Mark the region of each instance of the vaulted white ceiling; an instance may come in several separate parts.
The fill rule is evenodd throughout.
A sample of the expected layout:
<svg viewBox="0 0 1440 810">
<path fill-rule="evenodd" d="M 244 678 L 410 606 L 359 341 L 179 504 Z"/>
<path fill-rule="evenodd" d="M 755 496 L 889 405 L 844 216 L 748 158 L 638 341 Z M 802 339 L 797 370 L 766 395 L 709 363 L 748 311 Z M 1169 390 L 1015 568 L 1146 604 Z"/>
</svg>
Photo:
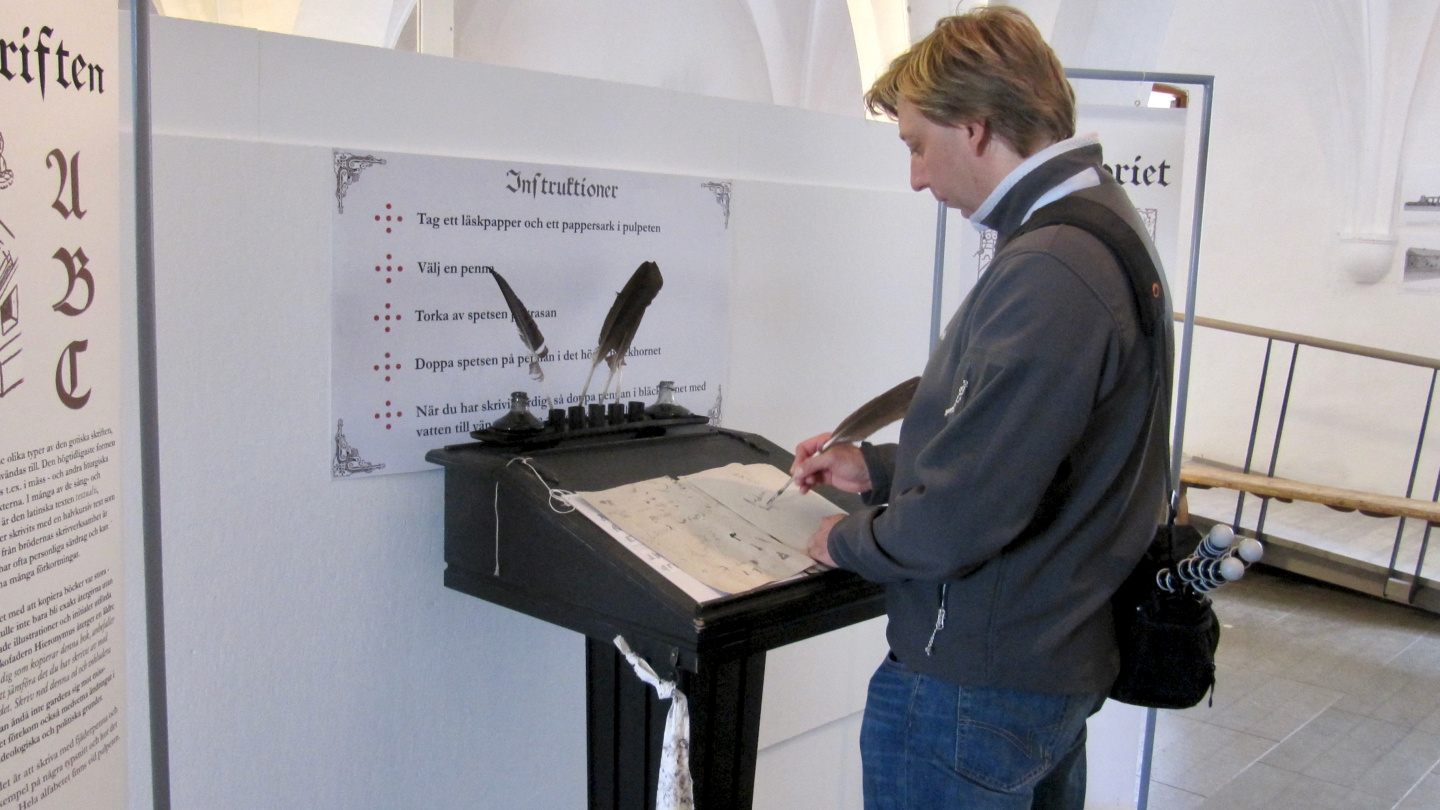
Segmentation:
<svg viewBox="0 0 1440 810">
<path fill-rule="evenodd" d="M 935 20 L 986 0 L 649 0 L 151 0 L 161 14 L 383 47 L 415 49 L 495 64 L 859 116 L 863 91 L 892 57 L 933 28 Z M 1440 0 L 1305 0 L 1296 9 L 1296 48 L 1309 41 L 1325 52 L 1306 58 L 1322 73 L 1306 96 L 1321 138 L 1343 216 L 1338 231 L 1384 235 L 1392 221 L 1402 147 L 1427 46 L 1435 31 Z M 1182 0 L 1012 0 L 1031 15 L 1067 66 L 1154 71 L 1167 44 L 1187 35 L 1171 25 L 1176 7 L 1188 8 Z M 423 14 L 432 39 L 417 44 L 414 21 Z M 1267 54 L 1255 54 L 1252 74 L 1264 75 Z"/>
</svg>

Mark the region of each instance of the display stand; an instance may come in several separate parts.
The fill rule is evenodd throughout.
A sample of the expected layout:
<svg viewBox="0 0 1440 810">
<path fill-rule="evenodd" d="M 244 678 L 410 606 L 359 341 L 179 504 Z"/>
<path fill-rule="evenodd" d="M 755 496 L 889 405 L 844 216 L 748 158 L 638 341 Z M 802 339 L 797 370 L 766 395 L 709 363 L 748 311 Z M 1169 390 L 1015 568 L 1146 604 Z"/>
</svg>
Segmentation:
<svg viewBox="0 0 1440 810">
<path fill-rule="evenodd" d="M 640 810 L 653 807 L 666 707 L 634 673 L 612 643 L 618 634 L 665 679 L 675 679 L 690 701 L 691 718 L 690 758 L 697 807 L 703 810 L 746 810 L 752 801 L 766 651 L 883 614 L 883 588 L 837 569 L 699 603 L 581 514 L 565 511 L 550 490 L 600 490 L 660 476 L 683 476 L 731 463 L 766 463 L 788 470 L 792 455 L 760 436 L 723 430 L 692 420 L 687 424 L 649 425 L 602 434 L 550 438 L 525 445 L 467 444 L 431 451 L 426 459 L 445 467 L 445 585 L 585 635 L 590 810 Z M 830 490 L 822 494 L 848 511 L 860 506 L 858 499 Z"/>
</svg>

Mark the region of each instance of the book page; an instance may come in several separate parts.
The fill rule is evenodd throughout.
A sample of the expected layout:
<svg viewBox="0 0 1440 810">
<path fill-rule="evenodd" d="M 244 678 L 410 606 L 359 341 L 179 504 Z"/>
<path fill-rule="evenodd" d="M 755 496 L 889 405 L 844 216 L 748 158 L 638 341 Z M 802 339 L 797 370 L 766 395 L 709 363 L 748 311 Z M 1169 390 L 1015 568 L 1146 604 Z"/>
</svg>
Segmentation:
<svg viewBox="0 0 1440 810">
<path fill-rule="evenodd" d="M 809 539 L 822 518 L 845 512 L 815 492 L 802 495 L 793 485 L 771 504 L 769 499 L 789 481 L 789 475 L 769 464 L 732 464 L 679 478 L 683 482 L 700 489 L 750 523 L 787 545 L 803 553 L 807 552 Z"/>
<path fill-rule="evenodd" d="M 567 499 L 579 512 L 589 518 L 621 544 L 680 589 L 698 604 L 722 597 L 726 594 L 701 582 L 624 530 L 582 498 L 571 494 Z"/>
<path fill-rule="evenodd" d="M 820 517 L 817 505 L 806 500 L 813 496 L 829 508 L 824 515 L 842 511 L 815 495 L 781 499 L 768 511 L 754 503 L 769 497 L 786 480 L 783 472 L 769 468 L 781 477 L 772 488 L 765 473 L 745 470 L 766 465 L 730 466 L 679 479 L 664 477 L 637 482 L 602 491 L 576 493 L 576 498 L 590 506 L 605 519 L 704 585 L 725 593 L 737 593 L 799 574 L 814 564 L 804 550 L 809 536 Z M 759 519 L 788 538 L 784 542 L 745 516 L 755 512 L 766 512 Z M 721 494 L 721 500 L 706 493 L 705 487 Z"/>
</svg>

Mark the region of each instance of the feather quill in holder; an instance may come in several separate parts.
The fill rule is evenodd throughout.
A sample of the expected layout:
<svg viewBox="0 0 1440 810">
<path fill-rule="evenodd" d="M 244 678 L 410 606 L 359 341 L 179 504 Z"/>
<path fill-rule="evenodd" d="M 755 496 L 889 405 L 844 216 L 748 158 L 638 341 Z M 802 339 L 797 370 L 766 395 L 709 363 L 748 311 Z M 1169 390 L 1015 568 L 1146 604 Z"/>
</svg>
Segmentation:
<svg viewBox="0 0 1440 810">
<path fill-rule="evenodd" d="M 610 371 L 600 396 L 609 389 L 611 381 L 615 380 L 615 392 L 619 392 L 625 358 L 646 310 L 663 286 L 663 278 L 656 262 L 646 261 L 639 266 L 619 293 L 608 313 L 601 330 L 597 347 L 592 357 L 592 365 L 582 392 L 581 401 L 585 399 L 596 368 L 603 359 Z"/>
<path fill-rule="evenodd" d="M 492 269 L 490 273 L 496 281 L 505 300 L 524 344 L 531 353 L 529 374 L 532 379 L 543 381 L 544 377 L 539 361 L 548 355 L 548 348 L 545 344 L 545 338 L 527 309 L 503 277 Z"/>
<path fill-rule="evenodd" d="M 815 455 L 823 453 L 838 443 L 862 441 L 877 431 L 904 417 L 921 381 L 919 376 L 908 379 L 867 402 L 854 412 L 842 420 Z M 763 504 L 766 508 L 770 508 L 793 481 L 793 477 Z"/>
</svg>

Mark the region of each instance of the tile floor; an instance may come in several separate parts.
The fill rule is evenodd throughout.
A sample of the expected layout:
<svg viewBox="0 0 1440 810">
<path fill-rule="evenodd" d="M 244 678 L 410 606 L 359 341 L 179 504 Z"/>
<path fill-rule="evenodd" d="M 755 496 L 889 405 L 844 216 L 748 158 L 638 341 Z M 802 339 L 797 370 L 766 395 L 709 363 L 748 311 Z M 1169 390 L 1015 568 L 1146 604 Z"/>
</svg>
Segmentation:
<svg viewBox="0 0 1440 810">
<path fill-rule="evenodd" d="M 1216 608 L 1223 625 L 1213 703 L 1178 712 L 1162 711 L 1158 719 L 1149 806 L 1153 810 L 1234 810 L 1249 809 L 1440 810 L 1440 616 L 1258 567 L 1215 593 Z"/>
</svg>

